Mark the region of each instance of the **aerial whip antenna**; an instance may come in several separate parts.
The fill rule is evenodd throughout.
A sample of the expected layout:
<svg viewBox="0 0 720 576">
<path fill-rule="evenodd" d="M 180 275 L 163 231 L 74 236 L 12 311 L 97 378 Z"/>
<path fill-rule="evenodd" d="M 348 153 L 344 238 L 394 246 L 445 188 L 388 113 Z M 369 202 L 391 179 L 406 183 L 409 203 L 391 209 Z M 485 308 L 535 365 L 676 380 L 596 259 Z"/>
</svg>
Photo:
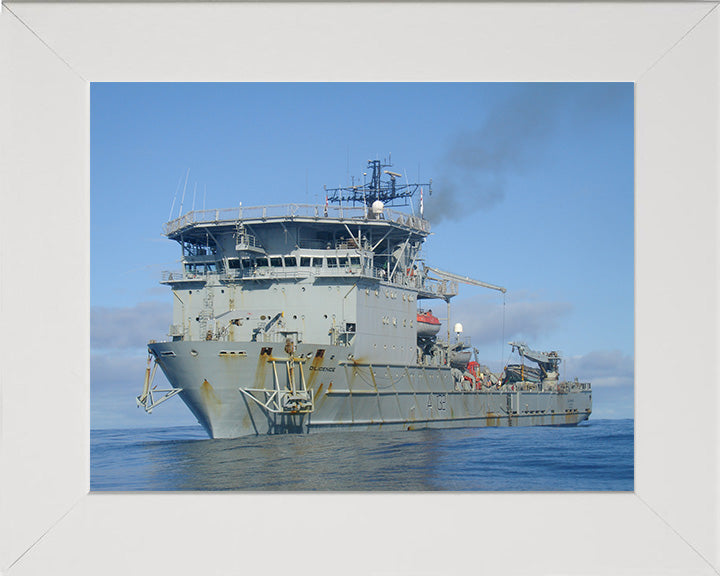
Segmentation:
<svg viewBox="0 0 720 576">
<path fill-rule="evenodd" d="M 502 321 L 502 327 L 501 350 L 501 366 L 503 367 L 508 363 L 503 361 L 503 352 L 505 341 L 505 332 L 506 310 L 506 293 L 503 293 L 503 298 Z M 509 356 L 508 359 L 509 361 Z"/>
<path fill-rule="evenodd" d="M 189 173 L 189 169 L 188 169 L 186 174 L 185 183 L 183 187 L 183 192 L 180 205 L 179 212 L 178 216 L 181 216 L 183 207 L 184 200 Z"/>
<path fill-rule="evenodd" d="M 410 205 L 413 217 L 415 216 L 414 205 L 415 204 L 411 201 L 410 200 Z M 406 170 L 404 170 L 405 177 L 406 181 L 406 187 L 410 188 L 409 187 L 409 181 Z"/>
<path fill-rule="evenodd" d="M 366 179 L 367 173 L 363 172 L 363 197 L 364 215 L 366 219 L 368 215 L 367 207 L 366 190 Z"/>
<path fill-rule="evenodd" d="M 178 191 L 179 191 L 181 183 L 182 183 L 182 176 L 180 176 L 173 199 L 169 216 L 168 221 L 171 221 L 174 208 L 174 205 L 176 201 Z"/>
</svg>

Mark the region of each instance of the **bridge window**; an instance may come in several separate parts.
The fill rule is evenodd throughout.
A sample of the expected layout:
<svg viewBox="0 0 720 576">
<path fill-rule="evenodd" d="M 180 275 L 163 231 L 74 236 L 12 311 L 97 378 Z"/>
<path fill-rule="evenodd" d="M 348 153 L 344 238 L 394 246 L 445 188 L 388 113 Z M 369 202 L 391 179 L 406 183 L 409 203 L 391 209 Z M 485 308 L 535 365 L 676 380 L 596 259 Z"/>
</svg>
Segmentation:
<svg viewBox="0 0 720 576">
<path fill-rule="evenodd" d="M 337 258 L 333 257 L 328 257 L 327 260 L 327 264 L 328 268 L 336 268 L 337 266 Z"/>
<path fill-rule="evenodd" d="M 296 267 L 297 265 L 297 261 L 296 257 L 292 256 L 287 257 L 287 255 L 284 259 L 284 263 L 286 267 Z"/>
<path fill-rule="evenodd" d="M 253 264 L 251 259 L 249 258 L 246 258 L 242 259 L 242 267 L 245 269 L 251 269 Z"/>
<path fill-rule="evenodd" d="M 358 257 L 352 257 L 351 256 L 350 261 L 351 266 L 360 266 L 360 258 Z"/>
<path fill-rule="evenodd" d="M 283 265 L 282 258 L 280 257 L 274 257 L 270 258 L 270 265 L 273 267 L 282 267 Z"/>
<path fill-rule="evenodd" d="M 259 267 L 267 267 L 268 265 L 268 259 L 263 257 L 264 258 L 257 258 L 255 261 L 256 266 Z"/>
<path fill-rule="evenodd" d="M 313 263 L 313 267 L 322 267 L 323 265 L 323 258 L 321 257 L 314 257 L 313 260 L 312 265 Z"/>
<path fill-rule="evenodd" d="M 236 258 L 229 258 L 228 261 L 228 268 L 231 269 L 239 269 L 240 267 L 240 260 Z"/>
<path fill-rule="evenodd" d="M 311 258 L 309 257 L 301 257 L 300 260 L 300 266 L 302 267 L 306 267 L 310 266 L 311 262 Z"/>
<path fill-rule="evenodd" d="M 339 265 L 342 269 L 342 267 L 347 267 L 348 265 L 348 258 L 346 257 L 340 257 L 339 260 Z"/>
</svg>

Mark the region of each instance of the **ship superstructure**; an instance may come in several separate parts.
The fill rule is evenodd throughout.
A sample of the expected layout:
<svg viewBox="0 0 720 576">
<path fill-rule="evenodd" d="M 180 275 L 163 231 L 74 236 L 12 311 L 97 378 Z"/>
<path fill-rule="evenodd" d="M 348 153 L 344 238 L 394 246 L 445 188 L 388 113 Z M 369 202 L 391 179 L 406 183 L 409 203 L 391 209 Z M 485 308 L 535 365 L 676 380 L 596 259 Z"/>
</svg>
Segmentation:
<svg viewBox="0 0 720 576">
<path fill-rule="evenodd" d="M 501 287 L 442 271 L 425 263 L 420 250 L 431 229 L 421 213 L 411 214 L 395 209 L 431 185 L 399 184 L 389 165 L 375 160 L 368 162 L 371 174 L 366 183 L 328 190 L 324 206 L 294 204 L 193 211 L 167 223 L 163 233 L 182 247 L 182 270 L 163 273 L 161 282 L 172 289 L 174 306 L 168 342 L 150 342 L 146 381 L 138 402 L 148 410 L 178 393 L 211 437 L 233 437 L 254 434 L 335 430 L 401 429 L 433 427 L 576 424 L 589 416 L 591 409 L 590 384 L 558 382 L 556 372 L 537 378 L 514 378 L 510 367 L 500 376 L 470 360 L 473 350 L 458 324 L 455 337 L 439 328 L 441 322 L 420 304 L 438 300 L 448 307 L 461 282 L 503 291 Z M 173 387 L 167 390 L 153 389 L 152 378 L 158 364 Z M 535 361 L 529 348 L 523 344 L 526 358 Z"/>
</svg>

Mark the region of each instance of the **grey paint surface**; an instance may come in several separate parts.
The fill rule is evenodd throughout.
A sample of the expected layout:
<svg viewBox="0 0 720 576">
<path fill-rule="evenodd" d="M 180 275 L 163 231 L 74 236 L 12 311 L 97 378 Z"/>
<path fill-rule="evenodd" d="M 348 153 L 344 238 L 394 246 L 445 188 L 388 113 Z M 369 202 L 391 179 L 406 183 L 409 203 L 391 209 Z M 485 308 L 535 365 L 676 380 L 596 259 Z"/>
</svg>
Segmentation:
<svg viewBox="0 0 720 576">
<path fill-rule="evenodd" d="M 461 342 L 417 337 L 418 300 L 441 299 L 443 305 L 458 293 L 456 280 L 433 276 L 422 260 L 421 247 L 430 230 L 428 221 L 385 209 L 378 217 L 361 208 L 290 205 L 193 212 L 165 225 L 165 233 L 183 246 L 183 270 L 163 273 L 162 282 L 172 287 L 174 307 L 168 342 L 150 343 L 148 348 L 172 385 L 211 437 L 226 438 L 252 434 L 382 429 L 412 429 L 433 427 L 571 425 L 587 419 L 591 412 L 590 384 L 546 382 L 478 383 L 455 362 L 451 347 Z"/>
</svg>

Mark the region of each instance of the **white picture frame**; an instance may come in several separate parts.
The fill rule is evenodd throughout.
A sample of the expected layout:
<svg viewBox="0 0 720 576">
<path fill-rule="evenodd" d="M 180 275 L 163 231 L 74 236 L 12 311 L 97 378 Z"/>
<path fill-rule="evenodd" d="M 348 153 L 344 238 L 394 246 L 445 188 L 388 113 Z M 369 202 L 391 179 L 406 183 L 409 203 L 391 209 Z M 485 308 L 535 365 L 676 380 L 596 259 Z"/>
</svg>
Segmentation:
<svg viewBox="0 0 720 576">
<path fill-rule="evenodd" d="M 253 573 L 428 575 L 480 572 L 498 574 L 717 574 L 720 569 L 720 449 L 717 420 L 720 404 L 717 382 L 718 132 L 720 16 L 716 2 L 672 3 L 390 3 L 38 3 L 4 2 L 0 19 L 0 178 L 3 204 L 0 223 L 0 456 L 0 572 L 14 576 L 34 574 L 206 574 Z M 138 494 L 89 493 L 89 82 L 96 81 L 276 81 L 631 81 L 636 83 L 636 456 L 635 493 L 311 494 L 208 493 Z"/>
</svg>

